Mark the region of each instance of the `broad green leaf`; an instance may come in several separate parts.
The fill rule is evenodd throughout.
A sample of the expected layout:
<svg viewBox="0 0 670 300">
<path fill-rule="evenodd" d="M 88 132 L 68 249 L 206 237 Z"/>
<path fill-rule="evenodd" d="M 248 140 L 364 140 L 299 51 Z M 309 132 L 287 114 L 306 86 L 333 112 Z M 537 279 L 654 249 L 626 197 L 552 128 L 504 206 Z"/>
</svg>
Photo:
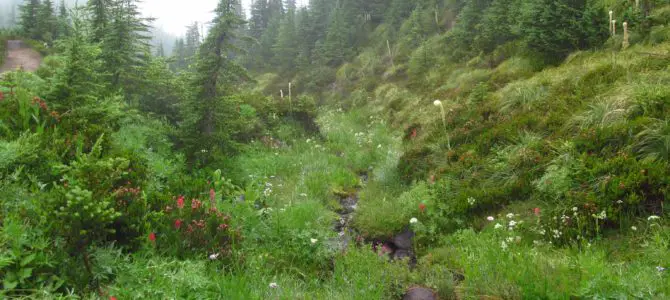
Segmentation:
<svg viewBox="0 0 670 300">
<path fill-rule="evenodd" d="M 23 267 L 24 267 L 29 264 L 36 258 L 36 254 L 34 253 L 31 254 L 25 257 L 21 260 L 20 266 Z"/>
</svg>

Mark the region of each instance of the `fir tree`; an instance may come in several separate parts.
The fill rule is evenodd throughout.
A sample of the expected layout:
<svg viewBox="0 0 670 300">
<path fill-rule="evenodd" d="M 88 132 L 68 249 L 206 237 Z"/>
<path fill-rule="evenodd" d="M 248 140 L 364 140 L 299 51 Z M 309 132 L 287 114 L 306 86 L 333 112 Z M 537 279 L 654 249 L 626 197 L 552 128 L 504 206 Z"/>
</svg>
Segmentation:
<svg viewBox="0 0 670 300">
<path fill-rule="evenodd" d="M 295 24 L 295 1 L 293 1 L 292 5 L 281 22 L 276 42 L 273 48 L 274 50 L 274 55 L 276 59 L 276 64 L 283 73 L 294 68 L 295 60 L 298 53 L 297 42 L 297 34 Z"/>
<path fill-rule="evenodd" d="M 103 42 L 103 59 L 107 67 L 105 71 L 111 76 L 110 81 L 111 87 L 115 89 L 119 87 L 123 84 L 127 90 L 131 90 L 136 87 L 141 86 L 142 77 L 137 73 L 135 69 L 145 63 L 146 54 L 150 48 L 149 42 L 151 38 L 149 35 L 150 27 L 148 23 L 153 19 L 142 18 L 137 5 L 137 0 L 116 0 L 110 10 L 111 22 L 107 28 L 107 32 Z"/>
<path fill-rule="evenodd" d="M 102 42 L 106 34 L 106 29 L 109 23 L 109 12 L 112 0 L 89 0 L 88 4 L 88 8 L 91 15 L 91 26 L 93 30 L 92 39 L 93 42 Z"/>
<path fill-rule="evenodd" d="M 67 8 L 65 5 L 65 1 L 61 0 L 59 7 L 58 24 L 57 38 L 61 38 L 69 36 L 71 26 L 68 13 Z"/>
<path fill-rule="evenodd" d="M 351 43 L 351 38 L 350 34 L 351 30 L 351 23 L 347 22 L 347 15 L 345 10 L 340 4 L 332 13 L 330 26 L 328 27 L 326 39 L 323 45 L 323 54 L 324 62 L 331 65 L 336 66 L 343 62 L 349 56 Z"/>
<path fill-rule="evenodd" d="M 24 5 L 20 6 L 21 15 L 20 20 L 20 26 L 23 34 L 33 39 L 39 39 L 40 37 L 38 17 L 39 18 L 41 4 L 39 0 L 25 0 Z"/>
<path fill-rule="evenodd" d="M 187 64 L 190 64 L 193 60 L 201 44 L 201 37 L 199 29 L 199 25 L 198 22 L 194 22 L 192 25 L 188 26 L 185 38 L 185 53 L 184 53 Z"/>
<path fill-rule="evenodd" d="M 38 15 L 38 30 L 41 36 L 41 40 L 42 40 L 50 44 L 57 35 L 58 23 L 57 19 L 55 15 L 55 11 L 53 3 L 51 0 L 44 0 L 44 1 L 39 8 Z"/>
<path fill-rule="evenodd" d="M 175 70 L 183 69 L 187 67 L 186 58 L 186 52 L 185 43 L 183 38 L 178 38 L 175 42 L 175 44 L 173 48 L 173 52 L 174 62 L 171 67 Z"/>
<path fill-rule="evenodd" d="M 248 78 L 247 72 L 230 57 L 238 50 L 233 41 L 237 39 L 236 30 L 245 23 L 233 10 L 238 0 L 220 0 L 215 12 L 216 16 L 212 22 L 210 31 L 199 51 L 192 84 L 196 91 L 194 96 L 187 101 L 183 107 L 184 119 L 182 130 L 184 144 L 193 159 L 195 153 L 205 152 L 210 154 L 232 147 L 226 143 L 230 141 L 232 133 L 226 125 L 230 120 L 230 115 L 237 111 L 225 101 L 234 89 L 235 83 Z"/>
</svg>

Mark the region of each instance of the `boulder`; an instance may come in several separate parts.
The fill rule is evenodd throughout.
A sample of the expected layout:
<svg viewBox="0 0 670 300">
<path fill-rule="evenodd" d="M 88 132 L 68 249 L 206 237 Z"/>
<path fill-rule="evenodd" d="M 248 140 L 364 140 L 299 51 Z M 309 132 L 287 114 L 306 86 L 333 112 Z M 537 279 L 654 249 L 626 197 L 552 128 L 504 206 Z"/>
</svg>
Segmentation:
<svg viewBox="0 0 670 300">
<path fill-rule="evenodd" d="M 403 300 L 436 300 L 438 299 L 436 293 L 432 290 L 427 288 L 421 287 L 413 287 L 408 290 L 403 297 Z"/>
<path fill-rule="evenodd" d="M 393 238 L 393 244 L 399 249 L 407 250 L 411 250 L 412 248 L 412 241 L 415 234 L 414 232 L 408 229 L 403 232 L 397 235 Z"/>
</svg>

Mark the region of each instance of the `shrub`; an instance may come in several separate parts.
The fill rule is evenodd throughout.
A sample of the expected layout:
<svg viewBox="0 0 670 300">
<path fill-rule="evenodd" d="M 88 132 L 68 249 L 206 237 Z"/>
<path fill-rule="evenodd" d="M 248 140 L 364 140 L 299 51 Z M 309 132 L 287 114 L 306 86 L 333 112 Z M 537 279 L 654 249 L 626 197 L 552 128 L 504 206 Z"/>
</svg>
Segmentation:
<svg viewBox="0 0 670 300">
<path fill-rule="evenodd" d="M 53 291 L 59 289 L 64 282 L 62 278 L 59 278 L 55 258 L 55 252 L 59 251 L 53 247 L 53 242 L 40 229 L 11 216 L 3 219 L 0 229 L 0 274 L 2 290 L 0 296 L 18 297 L 25 294 L 30 290 L 36 288 Z"/>
<path fill-rule="evenodd" d="M 409 191 L 405 192 L 398 196 L 387 194 L 375 189 L 371 189 L 367 192 L 362 193 L 358 208 L 355 215 L 354 220 L 355 227 L 366 236 L 374 238 L 387 238 L 399 232 L 404 228 L 410 226 L 409 222 L 411 218 L 416 217 L 421 221 L 425 221 L 420 214 L 419 205 L 421 203 L 427 204 L 427 210 L 431 210 L 438 209 L 430 203 L 430 196 L 428 186 L 424 183 L 418 183 L 412 187 Z"/>
</svg>

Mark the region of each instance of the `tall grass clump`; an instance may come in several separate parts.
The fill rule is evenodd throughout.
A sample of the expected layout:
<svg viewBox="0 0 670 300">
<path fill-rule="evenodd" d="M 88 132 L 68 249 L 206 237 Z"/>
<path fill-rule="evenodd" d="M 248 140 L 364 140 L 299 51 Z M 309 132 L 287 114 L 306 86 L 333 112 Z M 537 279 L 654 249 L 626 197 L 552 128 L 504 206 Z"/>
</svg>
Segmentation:
<svg viewBox="0 0 670 300">
<path fill-rule="evenodd" d="M 540 83 L 529 80 L 511 83 L 501 90 L 499 94 L 500 112 L 508 114 L 518 110 L 525 112 L 533 111 L 541 108 L 542 105 L 548 100 L 549 92 L 547 87 Z"/>
</svg>

